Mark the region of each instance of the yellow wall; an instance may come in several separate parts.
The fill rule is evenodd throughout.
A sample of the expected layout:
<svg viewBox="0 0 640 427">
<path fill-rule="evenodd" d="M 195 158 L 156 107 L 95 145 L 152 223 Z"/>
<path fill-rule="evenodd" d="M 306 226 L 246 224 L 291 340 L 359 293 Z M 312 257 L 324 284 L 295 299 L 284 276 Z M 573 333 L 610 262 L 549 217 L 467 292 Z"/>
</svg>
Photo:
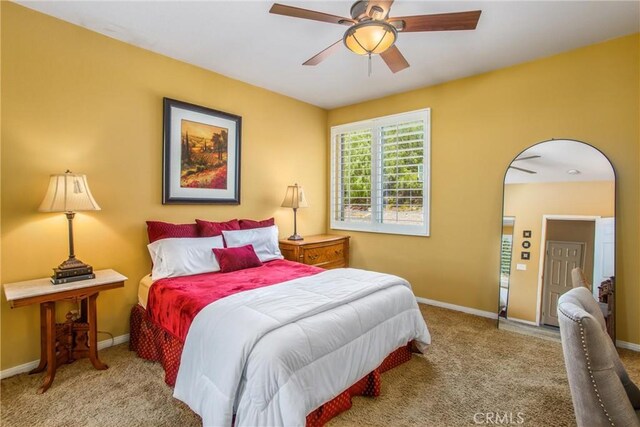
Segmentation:
<svg viewBox="0 0 640 427">
<path fill-rule="evenodd" d="M 505 198 L 504 215 L 515 217 L 513 244 L 514 251 L 509 286 L 508 317 L 533 322 L 536 322 L 536 309 L 538 286 L 538 280 L 541 274 L 539 270 L 541 243 L 542 223 L 543 215 L 584 215 L 609 217 L 614 215 L 614 182 L 599 182 L 550 183 L 528 184 L 511 184 L 505 186 Z M 531 257 L 529 261 L 520 259 L 520 252 L 524 250 L 521 245 L 523 240 L 531 241 L 531 246 L 528 250 Z M 531 239 L 523 239 L 523 230 L 532 230 Z M 517 264 L 525 264 L 528 268 L 524 271 L 515 269 Z M 623 261 L 618 257 L 618 267 Z"/>
<path fill-rule="evenodd" d="M 518 153 L 535 143 L 553 138 L 570 138 L 588 142 L 603 151 L 614 165 L 618 177 L 617 222 L 617 270 L 618 300 L 617 322 L 619 339 L 640 344 L 640 282 L 640 231 L 638 227 L 640 186 L 639 166 L 640 128 L 640 35 L 636 34 L 539 60 L 443 84 L 402 93 L 329 111 L 328 125 L 332 126 L 412 110 L 431 108 L 432 127 L 431 138 L 431 236 L 426 238 L 350 232 L 353 237 L 351 259 L 354 266 L 396 273 L 410 280 L 418 296 L 493 312 L 497 310 L 503 176 L 507 166 Z"/>
<path fill-rule="evenodd" d="M 299 230 L 303 235 L 326 231 L 326 111 L 306 104 L 106 37 L 10 3 L 2 1 L 2 67 L 1 72 L 2 94 L 2 234 L 1 283 L 48 276 L 53 268 L 67 257 L 66 220 L 63 214 L 44 214 L 36 211 L 47 189 L 48 175 L 66 170 L 87 174 L 89 185 L 103 211 L 77 214 L 74 224 L 77 257 L 99 269 L 112 267 L 129 277 L 124 289 L 107 291 L 98 298 L 98 327 L 117 336 L 128 332 L 128 312 L 136 300 L 138 280 L 150 269 L 144 220 L 153 219 L 191 223 L 196 217 L 221 221 L 236 217 L 263 218 L 275 215 L 282 236 L 292 234 L 292 210 L 279 207 L 288 184 L 296 182 L 304 185 L 312 207 L 299 211 Z M 243 116 L 241 206 L 191 205 L 161 205 L 162 153 L 162 97 L 169 97 Z M 11 309 L 2 294 L 1 369 L 39 359 L 38 310 L 35 306 Z"/>
</svg>

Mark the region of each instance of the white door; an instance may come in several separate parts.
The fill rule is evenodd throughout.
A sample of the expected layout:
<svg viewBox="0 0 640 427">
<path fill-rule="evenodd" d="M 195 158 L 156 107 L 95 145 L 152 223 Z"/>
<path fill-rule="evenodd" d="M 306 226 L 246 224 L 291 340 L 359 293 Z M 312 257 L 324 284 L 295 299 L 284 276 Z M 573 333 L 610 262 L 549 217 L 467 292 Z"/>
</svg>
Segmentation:
<svg viewBox="0 0 640 427">
<path fill-rule="evenodd" d="M 595 226 L 594 255 L 593 287 L 592 285 L 594 297 L 598 299 L 598 288 L 602 281 L 608 279 L 615 274 L 615 218 L 602 218 L 596 219 Z"/>
<path fill-rule="evenodd" d="M 545 265 L 543 281 L 543 295 L 542 322 L 548 325 L 559 326 L 557 314 L 557 302 L 559 297 L 572 288 L 571 271 L 574 268 L 583 266 L 583 251 L 584 243 L 570 242 L 548 241 L 545 259 Z"/>
</svg>

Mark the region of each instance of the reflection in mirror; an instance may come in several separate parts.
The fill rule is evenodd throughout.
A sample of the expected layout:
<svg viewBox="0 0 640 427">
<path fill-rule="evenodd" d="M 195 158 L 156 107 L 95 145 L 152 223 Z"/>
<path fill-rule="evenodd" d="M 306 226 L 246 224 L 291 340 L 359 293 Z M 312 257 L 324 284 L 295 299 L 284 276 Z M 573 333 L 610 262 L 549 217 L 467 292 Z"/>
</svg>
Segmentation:
<svg viewBox="0 0 640 427">
<path fill-rule="evenodd" d="M 511 217 L 503 217 L 501 245 L 500 272 L 500 298 L 499 315 L 502 317 L 507 317 L 506 308 L 507 310 L 507 300 L 511 267 L 513 232 L 514 228 L 515 218 Z"/>
<path fill-rule="evenodd" d="M 560 296 L 573 287 L 572 270 L 579 267 L 584 275 L 574 272 L 574 279 L 590 288 L 605 314 L 612 338 L 614 333 L 613 292 L 615 268 L 615 173 L 609 160 L 598 150 L 588 144 L 571 140 L 553 140 L 537 144 L 520 153 L 510 164 L 505 175 L 504 190 L 499 303 L 499 327 L 545 337 L 558 338 L 557 301 Z"/>
</svg>

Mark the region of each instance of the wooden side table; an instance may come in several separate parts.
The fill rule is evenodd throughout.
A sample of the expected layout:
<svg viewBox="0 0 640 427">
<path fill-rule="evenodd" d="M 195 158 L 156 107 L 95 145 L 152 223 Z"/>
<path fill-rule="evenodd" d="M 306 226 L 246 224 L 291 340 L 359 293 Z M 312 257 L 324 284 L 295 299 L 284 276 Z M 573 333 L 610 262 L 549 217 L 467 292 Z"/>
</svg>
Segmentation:
<svg viewBox="0 0 640 427">
<path fill-rule="evenodd" d="M 43 384 L 38 390 L 39 394 L 43 393 L 52 385 L 55 375 L 57 366 L 63 363 L 70 363 L 79 358 L 89 357 L 95 369 L 103 370 L 109 367 L 99 360 L 97 352 L 97 319 L 96 302 L 99 292 L 124 286 L 124 282 L 128 278 L 113 270 L 101 270 L 95 272 L 96 278 L 63 284 L 53 285 L 49 278 L 4 284 L 5 295 L 12 308 L 40 303 L 41 335 L 41 354 L 39 366 L 28 373 L 32 374 L 47 371 Z M 62 300 L 81 301 L 81 318 L 74 320 L 69 312 L 66 323 L 55 324 L 55 302 Z"/>
<path fill-rule="evenodd" d="M 293 241 L 285 239 L 279 240 L 279 247 L 285 259 L 328 269 L 349 267 L 349 236 L 333 235 L 315 235 L 304 237 L 304 240 L 298 241 Z"/>
</svg>

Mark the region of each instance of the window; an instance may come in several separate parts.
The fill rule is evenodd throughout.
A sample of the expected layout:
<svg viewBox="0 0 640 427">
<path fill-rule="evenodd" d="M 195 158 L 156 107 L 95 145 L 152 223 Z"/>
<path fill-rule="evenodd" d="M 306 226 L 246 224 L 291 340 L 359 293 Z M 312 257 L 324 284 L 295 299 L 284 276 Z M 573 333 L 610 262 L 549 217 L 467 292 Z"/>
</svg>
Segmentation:
<svg viewBox="0 0 640 427">
<path fill-rule="evenodd" d="M 502 234 L 501 259 L 501 278 L 506 278 L 507 281 L 510 274 L 511 263 L 512 249 L 512 234 Z"/>
<path fill-rule="evenodd" d="M 332 127 L 331 136 L 331 228 L 348 230 L 429 236 L 430 121 L 430 109 L 416 111 Z"/>
</svg>

